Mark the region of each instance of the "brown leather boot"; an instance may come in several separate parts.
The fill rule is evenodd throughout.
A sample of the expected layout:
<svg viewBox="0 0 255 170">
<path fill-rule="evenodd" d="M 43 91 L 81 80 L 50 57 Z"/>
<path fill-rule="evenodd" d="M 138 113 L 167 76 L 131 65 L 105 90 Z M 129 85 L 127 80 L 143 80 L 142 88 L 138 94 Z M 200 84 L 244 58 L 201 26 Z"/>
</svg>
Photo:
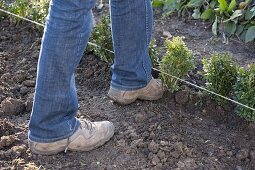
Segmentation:
<svg viewBox="0 0 255 170">
<path fill-rule="evenodd" d="M 80 119 L 81 124 L 79 128 L 73 135 L 68 138 L 54 142 L 48 143 L 41 143 L 29 140 L 29 145 L 30 149 L 33 153 L 45 155 L 49 155 L 59 153 L 59 152 L 68 150 L 75 151 L 89 151 L 98 147 L 104 144 L 105 143 L 113 136 L 114 132 L 114 126 L 111 122 L 107 121 L 95 122 L 91 122 L 85 119 Z"/>
<path fill-rule="evenodd" d="M 129 91 L 125 91 L 116 89 L 112 87 L 110 87 L 110 89 L 108 93 L 108 97 L 114 101 L 120 104 L 125 105 L 129 104 L 133 102 L 137 99 L 146 100 L 157 100 L 161 98 L 162 98 L 163 94 L 166 89 L 162 84 L 161 80 L 152 78 L 151 80 L 146 87 L 137 90 Z"/>
</svg>

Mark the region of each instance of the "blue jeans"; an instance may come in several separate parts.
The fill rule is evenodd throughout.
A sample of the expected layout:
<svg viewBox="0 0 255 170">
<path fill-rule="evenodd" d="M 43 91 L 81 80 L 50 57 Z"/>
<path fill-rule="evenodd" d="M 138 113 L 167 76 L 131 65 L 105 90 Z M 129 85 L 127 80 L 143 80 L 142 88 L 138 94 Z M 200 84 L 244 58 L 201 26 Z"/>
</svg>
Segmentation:
<svg viewBox="0 0 255 170">
<path fill-rule="evenodd" d="M 51 0 L 50 11 L 47 19 L 42 42 L 38 65 L 37 80 L 34 100 L 32 112 L 29 124 L 29 139 L 38 142 L 52 142 L 66 138 L 72 135 L 80 126 L 80 122 L 76 118 L 78 107 L 78 103 L 75 82 L 75 70 L 82 56 L 90 35 L 92 28 L 92 9 L 95 5 L 95 0 Z M 110 0 L 111 13 L 112 31 L 115 55 L 114 63 L 112 67 L 112 77 L 111 86 L 123 90 L 132 90 L 141 88 L 147 85 L 151 78 L 151 63 L 148 53 L 148 49 L 151 37 L 152 27 L 152 9 L 150 0 Z"/>
</svg>

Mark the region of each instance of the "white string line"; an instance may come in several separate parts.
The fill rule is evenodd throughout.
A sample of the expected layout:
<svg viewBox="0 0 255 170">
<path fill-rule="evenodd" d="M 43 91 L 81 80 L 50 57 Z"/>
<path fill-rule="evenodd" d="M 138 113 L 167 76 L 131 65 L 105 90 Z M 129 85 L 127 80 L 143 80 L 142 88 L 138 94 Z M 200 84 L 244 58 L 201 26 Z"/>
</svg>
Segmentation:
<svg viewBox="0 0 255 170">
<path fill-rule="evenodd" d="M 213 94 L 217 96 L 225 99 L 230 101 L 234 103 L 242 106 L 252 110 L 255 111 L 255 109 L 239 102 L 224 96 L 214 92 L 205 88 L 192 83 L 181 79 L 175 76 L 169 74 L 165 72 L 158 70 L 160 69 L 152 68 L 153 69 L 162 73 L 173 78 L 177 79 L 179 81 L 195 87 L 201 90 L 207 91 L 209 93 Z"/>
<path fill-rule="evenodd" d="M 6 11 L 0 8 L 0 11 L 5 13 L 16 17 L 21 19 L 35 24 L 40 26 L 44 27 L 44 24 L 42 24 L 38 22 L 25 18 L 21 16 L 15 14 L 8 11 Z"/>
<path fill-rule="evenodd" d="M 234 100 L 219 94 L 205 88 L 192 83 L 185 80 L 181 79 L 177 77 L 167 73 L 159 70 L 160 69 L 154 68 L 152 67 L 153 70 L 158 71 L 166 75 L 176 79 L 181 82 L 185 83 L 201 90 L 206 91 L 209 93 L 213 94 L 226 100 L 230 101 L 234 103 L 242 106 L 252 110 L 255 111 L 255 109 L 249 106 Z M 14 16 L 27 21 L 43 27 L 46 25 L 37 22 L 20 16 L 4 10 L 0 8 L 0 12 L 1 11 L 3 12 Z M 98 45 L 94 43 L 89 42 L 87 43 L 93 46 L 98 47 L 109 52 L 114 54 L 114 52 L 108 49 L 103 48 Z"/>
<path fill-rule="evenodd" d="M 16 17 L 21 19 L 32 23 L 38 25 L 42 27 L 45 27 L 45 25 L 43 24 L 29 19 L 18 15 L 2 9 L 0 7 L 0 11 L 5 13 Z M 115 53 L 113 51 L 106 49 L 105 49 L 94 43 L 90 42 L 87 43 L 89 44 L 96 47 L 101 48 L 104 50 L 105 50 L 111 53 Z"/>
</svg>

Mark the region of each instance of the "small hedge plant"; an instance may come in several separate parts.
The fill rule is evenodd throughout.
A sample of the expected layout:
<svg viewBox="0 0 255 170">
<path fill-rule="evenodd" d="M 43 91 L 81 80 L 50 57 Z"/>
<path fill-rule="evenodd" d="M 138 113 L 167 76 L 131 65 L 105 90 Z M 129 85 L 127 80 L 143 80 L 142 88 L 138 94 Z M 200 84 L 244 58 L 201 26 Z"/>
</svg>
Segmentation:
<svg viewBox="0 0 255 170">
<path fill-rule="evenodd" d="M 152 64 L 153 67 L 157 67 L 159 64 L 159 56 L 158 58 L 159 53 L 156 47 L 156 39 L 152 39 L 149 47 L 149 54 Z"/>
<path fill-rule="evenodd" d="M 232 90 L 236 80 L 237 74 L 237 69 L 238 67 L 234 62 L 231 57 L 228 53 L 218 54 L 220 53 L 214 53 L 209 60 L 205 59 L 202 60 L 203 66 L 203 75 L 206 81 L 206 85 L 207 89 L 224 96 L 226 97 L 230 97 L 231 95 Z M 215 100 L 220 105 L 224 104 L 225 100 L 225 99 L 222 98 L 211 94 L 211 98 Z"/>
<path fill-rule="evenodd" d="M 114 54 L 111 52 L 109 51 L 113 51 L 113 47 L 111 31 L 110 15 L 104 15 L 106 16 L 102 16 L 100 20 L 96 26 L 93 30 L 90 38 L 90 42 L 96 45 L 88 45 L 87 49 L 86 50 L 87 52 L 91 51 L 98 56 L 104 61 L 110 65 L 113 64 L 114 58 Z M 149 53 L 152 63 L 153 67 L 157 66 L 159 61 L 158 54 L 158 52 L 156 48 L 156 41 L 157 40 L 153 39 L 152 40 L 149 47 Z"/>
<path fill-rule="evenodd" d="M 238 71 L 238 75 L 235 87 L 234 86 L 235 94 L 235 99 L 239 102 L 249 106 L 249 107 L 254 108 L 255 108 L 255 65 L 253 64 L 249 65 L 247 70 L 241 67 Z M 246 119 L 251 121 L 255 121 L 255 111 L 252 110 L 248 108 L 246 108 L 242 106 L 237 105 L 236 110 L 235 110 L 238 115 Z"/>
<path fill-rule="evenodd" d="M 167 38 L 165 42 L 166 46 L 166 53 L 162 58 L 159 65 L 160 75 L 160 77 L 166 86 L 173 92 L 178 90 L 179 88 L 178 81 L 176 78 L 169 76 L 164 73 L 166 73 L 170 74 L 179 78 L 183 78 L 184 76 L 188 74 L 189 71 L 195 68 L 195 66 L 193 60 L 193 55 L 192 51 L 188 49 L 188 48 L 184 42 L 182 37 L 174 37 L 172 41 L 168 40 Z"/>
<path fill-rule="evenodd" d="M 108 15 L 104 15 L 106 16 L 102 16 L 100 20 L 96 26 L 93 30 L 93 31 L 90 38 L 90 42 L 96 44 L 96 46 L 92 45 L 88 45 L 87 50 L 88 51 L 92 51 L 104 61 L 107 63 L 112 64 L 114 59 L 114 54 L 110 52 L 111 51 L 113 51 L 112 37 L 111 35 L 110 16 Z M 108 51 L 104 49 L 108 49 L 109 51 Z"/>
</svg>

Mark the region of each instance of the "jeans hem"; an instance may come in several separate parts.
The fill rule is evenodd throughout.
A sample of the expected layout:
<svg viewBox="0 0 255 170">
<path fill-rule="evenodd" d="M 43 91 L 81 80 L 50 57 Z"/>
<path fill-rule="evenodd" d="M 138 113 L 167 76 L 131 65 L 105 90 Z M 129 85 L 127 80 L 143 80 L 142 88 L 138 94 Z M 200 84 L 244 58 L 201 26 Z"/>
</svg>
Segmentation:
<svg viewBox="0 0 255 170">
<path fill-rule="evenodd" d="M 134 86 L 126 86 L 117 84 L 113 82 L 111 82 L 110 86 L 119 90 L 129 91 L 136 90 L 146 87 L 152 78 L 152 76 L 149 76 L 147 83 L 142 85 Z"/>
<path fill-rule="evenodd" d="M 73 131 L 72 131 L 68 133 L 64 136 L 55 138 L 47 139 L 44 138 L 44 139 L 31 136 L 31 135 L 29 131 L 28 138 L 28 139 L 34 142 L 44 143 L 48 143 L 55 142 L 61 140 L 66 139 L 73 135 L 78 129 L 80 126 L 80 122 L 77 120 L 74 128 Z"/>
</svg>

